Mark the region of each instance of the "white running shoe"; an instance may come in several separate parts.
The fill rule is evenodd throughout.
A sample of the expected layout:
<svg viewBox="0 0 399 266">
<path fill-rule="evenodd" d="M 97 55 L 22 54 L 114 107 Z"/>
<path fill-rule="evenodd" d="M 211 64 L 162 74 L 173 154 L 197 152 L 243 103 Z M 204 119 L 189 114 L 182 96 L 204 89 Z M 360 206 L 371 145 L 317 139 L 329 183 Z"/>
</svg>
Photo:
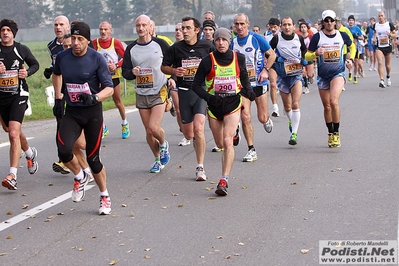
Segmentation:
<svg viewBox="0 0 399 266">
<path fill-rule="evenodd" d="M 100 196 L 100 202 L 99 215 L 109 215 L 111 212 L 111 201 L 109 196 Z"/>
<path fill-rule="evenodd" d="M 271 133 L 273 128 L 273 122 L 270 117 L 269 117 L 268 121 L 263 125 L 265 130 L 267 133 Z"/>
<path fill-rule="evenodd" d="M 89 179 L 88 183 L 91 183 L 95 180 L 93 175 L 91 171 L 92 170 L 89 170 L 84 172 L 88 175 Z"/>
<path fill-rule="evenodd" d="M 369 68 L 369 71 L 373 71 L 373 67 L 371 65 Z"/>
<path fill-rule="evenodd" d="M 185 137 L 179 142 L 178 146 L 186 146 L 191 144 L 191 141 L 186 139 Z"/>
<path fill-rule="evenodd" d="M 273 104 L 272 109 L 272 116 L 275 117 L 279 117 L 279 109 L 277 104 Z"/>
<path fill-rule="evenodd" d="M 247 154 L 243 157 L 242 161 L 245 162 L 253 162 L 257 160 L 257 154 L 254 148 L 253 148 L 249 150 L 248 150 Z"/>
<path fill-rule="evenodd" d="M 205 172 L 203 168 L 204 167 L 197 167 L 196 170 L 196 181 L 206 181 L 207 179 L 206 174 L 205 176 Z"/>
<path fill-rule="evenodd" d="M 74 202 L 79 202 L 84 199 L 85 193 L 85 187 L 87 184 L 89 180 L 89 178 L 86 172 L 82 172 L 84 173 L 84 177 L 80 180 L 79 180 L 75 178 L 71 197 Z"/>
<path fill-rule="evenodd" d="M 387 86 L 390 87 L 391 85 L 391 79 L 389 78 L 387 78 Z"/>
<path fill-rule="evenodd" d="M 379 85 L 380 88 L 386 88 L 384 81 L 385 80 L 380 80 Z"/>
<path fill-rule="evenodd" d="M 303 90 L 303 94 L 308 94 L 310 91 L 308 87 L 304 87 Z"/>
</svg>

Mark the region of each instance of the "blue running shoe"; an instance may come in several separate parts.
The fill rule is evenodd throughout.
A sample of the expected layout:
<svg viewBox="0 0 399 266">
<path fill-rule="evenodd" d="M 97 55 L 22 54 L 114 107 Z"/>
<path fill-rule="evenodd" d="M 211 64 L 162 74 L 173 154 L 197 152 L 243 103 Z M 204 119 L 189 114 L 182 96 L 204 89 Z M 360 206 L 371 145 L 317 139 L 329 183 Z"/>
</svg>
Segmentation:
<svg viewBox="0 0 399 266">
<path fill-rule="evenodd" d="M 126 139 L 129 138 L 130 134 L 129 123 L 128 123 L 124 125 L 122 125 L 122 139 Z"/>
<path fill-rule="evenodd" d="M 292 133 L 292 122 L 290 121 L 288 121 L 289 129 L 290 133 Z"/>
<path fill-rule="evenodd" d="M 160 148 L 160 161 L 163 166 L 168 164 L 170 160 L 169 145 L 167 141 L 165 139 L 165 146 L 164 148 Z"/>
<path fill-rule="evenodd" d="M 150 170 L 150 173 L 158 173 L 165 167 L 159 162 L 157 161 L 156 160 Z"/>
<path fill-rule="evenodd" d="M 102 134 L 102 138 L 103 138 L 109 134 L 109 130 L 106 125 L 104 125 Z"/>
</svg>

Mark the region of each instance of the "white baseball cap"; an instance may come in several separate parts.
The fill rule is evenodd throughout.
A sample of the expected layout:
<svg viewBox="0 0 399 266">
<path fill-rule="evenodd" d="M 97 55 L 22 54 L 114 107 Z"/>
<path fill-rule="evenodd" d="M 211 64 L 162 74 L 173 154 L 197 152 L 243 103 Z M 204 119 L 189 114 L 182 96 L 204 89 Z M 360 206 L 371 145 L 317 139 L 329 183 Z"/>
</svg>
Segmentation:
<svg viewBox="0 0 399 266">
<path fill-rule="evenodd" d="M 326 10 L 322 12 L 322 20 L 323 20 L 328 17 L 329 17 L 335 20 L 336 16 L 336 13 L 332 10 Z"/>
</svg>

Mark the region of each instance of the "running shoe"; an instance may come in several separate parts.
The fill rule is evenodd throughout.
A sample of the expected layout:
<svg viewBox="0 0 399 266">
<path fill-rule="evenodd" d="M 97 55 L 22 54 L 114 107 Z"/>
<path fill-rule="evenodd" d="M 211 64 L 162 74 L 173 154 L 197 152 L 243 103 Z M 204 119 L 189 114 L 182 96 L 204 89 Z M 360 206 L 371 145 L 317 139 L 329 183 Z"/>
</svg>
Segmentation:
<svg viewBox="0 0 399 266">
<path fill-rule="evenodd" d="M 290 133 L 292 133 L 292 121 L 289 120 L 288 122 L 289 128 Z"/>
<path fill-rule="evenodd" d="M 128 123 L 124 125 L 122 123 L 122 139 L 125 139 L 129 138 L 130 134 L 130 132 L 129 123 Z M 109 135 L 108 134 L 107 132 L 106 134 L 106 135 L 104 133 L 104 136 Z M 108 127 L 107 129 L 106 127 L 107 131 L 108 132 L 109 132 Z"/>
<path fill-rule="evenodd" d="M 303 94 L 308 94 L 310 91 L 308 87 L 303 87 Z"/>
<path fill-rule="evenodd" d="M 2 180 L 2 186 L 8 188 L 10 190 L 17 190 L 17 182 L 14 174 L 10 173 L 7 177 Z"/>
<path fill-rule="evenodd" d="M 240 129 L 240 124 L 238 124 L 235 134 L 233 137 L 233 146 L 237 146 L 239 144 L 240 138 L 240 134 L 239 127 Z"/>
<path fill-rule="evenodd" d="M 64 174 L 68 174 L 70 173 L 70 169 L 65 166 L 63 162 L 59 161 L 61 162 L 54 162 L 52 166 L 53 171 L 59 173 Z"/>
<path fill-rule="evenodd" d="M 333 147 L 339 147 L 341 146 L 340 141 L 340 137 L 339 132 L 334 132 L 333 137 Z"/>
<path fill-rule="evenodd" d="M 216 194 L 220 196 L 226 196 L 227 194 L 228 182 L 224 179 L 220 179 L 219 184 L 218 182 L 217 189 L 215 191 Z"/>
<path fill-rule="evenodd" d="M 245 162 L 253 162 L 257 160 L 257 154 L 254 148 L 251 148 L 243 158 L 242 161 Z"/>
<path fill-rule="evenodd" d="M 380 88 L 386 88 L 384 81 L 385 80 L 380 80 L 379 85 Z"/>
<path fill-rule="evenodd" d="M 165 146 L 164 148 L 160 148 L 160 161 L 162 165 L 167 165 L 169 163 L 170 159 L 169 146 L 168 141 L 165 140 Z"/>
<path fill-rule="evenodd" d="M 93 175 L 91 171 L 92 170 L 89 170 L 87 171 L 84 172 L 88 175 L 89 182 L 88 180 L 88 183 L 91 183 L 95 180 Z"/>
<path fill-rule="evenodd" d="M 390 87 L 391 85 L 391 79 L 389 78 L 387 78 L 387 87 Z"/>
<path fill-rule="evenodd" d="M 178 146 L 186 146 L 191 144 L 191 141 L 186 139 L 185 137 L 179 142 Z"/>
<path fill-rule="evenodd" d="M 363 79 L 365 77 L 365 73 L 364 70 L 361 70 L 360 74 Z"/>
<path fill-rule="evenodd" d="M 178 116 L 177 115 L 176 109 L 175 108 L 172 102 L 172 106 L 170 110 L 170 114 L 174 117 Z"/>
<path fill-rule="evenodd" d="M 355 77 L 354 78 L 353 84 L 358 84 L 358 79 L 359 78 Z"/>
<path fill-rule="evenodd" d="M 369 68 L 369 71 L 373 71 L 373 67 L 371 65 Z"/>
<path fill-rule="evenodd" d="M 104 125 L 102 134 L 102 138 L 103 138 L 109 134 L 109 130 L 106 125 Z"/>
<path fill-rule="evenodd" d="M 265 130 L 267 133 L 271 133 L 273 128 L 273 122 L 270 117 L 269 118 L 265 124 L 263 125 Z"/>
<path fill-rule="evenodd" d="M 366 63 L 370 62 L 369 61 L 369 58 L 366 58 Z"/>
<path fill-rule="evenodd" d="M 204 167 L 197 167 L 196 170 L 196 181 L 206 181 L 207 179 L 205 172 L 203 168 Z"/>
<path fill-rule="evenodd" d="M 273 104 L 272 109 L 272 116 L 275 117 L 279 117 L 279 109 L 277 104 Z"/>
<path fill-rule="evenodd" d="M 349 72 L 348 81 L 352 81 L 352 73 L 350 73 Z"/>
<path fill-rule="evenodd" d="M 150 170 L 150 173 L 159 173 L 164 167 L 165 166 L 160 163 L 162 162 L 155 161 Z"/>
<path fill-rule="evenodd" d="M 212 152 L 221 152 L 225 149 L 221 148 L 217 147 L 219 146 L 214 146 L 216 147 L 212 148 Z"/>
<path fill-rule="evenodd" d="M 344 88 L 343 86 L 342 91 L 345 91 L 345 87 Z"/>
<path fill-rule="evenodd" d="M 100 196 L 100 202 L 99 215 L 109 215 L 111 212 L 111 201 L 109 196 Z"/>
<path fill-rule="evenodd" d="M 84 177 L 80 180 L 74 178 L 74 182 L 71 199 L 75 202 L 79 202 L 84 199 L 85 193 L 85 187 L 87 184 L 89 180 L 89 176 L 83 170 Z"/>
<path fill-rule="evenodd" d="M 328 144 L 329 148 L 333 148 L 334 146 L 334 140 L 333 135 L 332 133 L 328 133 Z"/>
<path fill-rule="evenodd" d="M 376 67 L 373 67 L 373 71 L 377 71 Z"/>
<path fill-rule="evenodd" d="M 298 142 L 297 137 L 297 133 L 292 133 L 290 139 L 288 143 L 291 145 L 297 145 Z"/>
<path fill-rule="evenodd" d="M 314 82 L 314 77 L 308 77 L 308 83 L 313 84 Z"/>
<path fill-rule="evenodd" d="M 35 174 L 38 170 L 38 162 L 36 161 L 37 157 L 37 152 L 36 148 L 32 147 L 31 148 L 33 154 L 31 158 L 26 157 L 28 169 L 28 171 L 31 175 Z"/>
</svg>

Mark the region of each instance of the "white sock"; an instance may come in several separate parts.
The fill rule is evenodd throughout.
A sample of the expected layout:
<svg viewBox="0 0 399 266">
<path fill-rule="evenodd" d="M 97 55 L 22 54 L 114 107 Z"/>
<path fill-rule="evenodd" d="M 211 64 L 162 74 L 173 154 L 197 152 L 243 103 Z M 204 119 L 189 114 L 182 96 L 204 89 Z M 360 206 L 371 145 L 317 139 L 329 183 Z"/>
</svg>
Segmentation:
<svg viewBox="0 0 399 266">
<path fill-rule="evenodd" d="M 128 123 L 127 119 L 123 120 L 122 121 L 122 125 L 127 125 Z"/>
<path fill-rule="evenodd" d="M 30 146 L 25 152 L 24 150 L 26 157 L 31 158 L 33 156 L 33 152 Z"/>
<path fill-rule="evenodd" d="M 99 197 L 104 196 L 109 196 L 108 190 L 106 188 L 106 190 L 102 192 L 100 191 L 99 195 L 101 196 Z"/>
<path fill-rule="evenodd" d="M 81 180 L 84 176 L 83 170 L 81 168 L 79 172 L 75 177 L 76 180 Z"/>
<path fill-rule="evenodd" d="M 300 111 L 299 109 L 294 109 L 296 110 L 292 110 L 292 114 L 291 118 L 292 124 L 292 133 L 297 133 L 299 127 L 300 117 L 301 116 Z"/>
<path fill-rule="evenodd" d="M 13 167 L 10 167 L 10 169 L 9 173 L 14 174 L 15 178 L 17 177 L 17 168 Z"/>
</svg>

